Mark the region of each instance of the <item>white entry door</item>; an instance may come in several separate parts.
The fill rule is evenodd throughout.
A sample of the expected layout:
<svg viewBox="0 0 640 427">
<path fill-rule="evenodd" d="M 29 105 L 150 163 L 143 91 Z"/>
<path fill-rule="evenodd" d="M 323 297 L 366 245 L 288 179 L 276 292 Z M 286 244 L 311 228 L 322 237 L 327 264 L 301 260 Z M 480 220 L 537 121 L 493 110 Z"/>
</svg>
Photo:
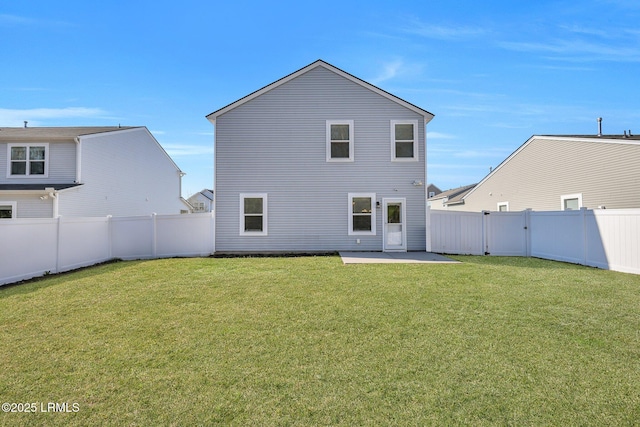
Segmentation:
<svg viewBox="0 0 640 427">
<path fill-rule="evenodd" d="M 407 251 L 406 226 L 406 200 L 402 198 L 383 199 L 383 224 L 384 230 L 383 251 Z"/>
</svg>

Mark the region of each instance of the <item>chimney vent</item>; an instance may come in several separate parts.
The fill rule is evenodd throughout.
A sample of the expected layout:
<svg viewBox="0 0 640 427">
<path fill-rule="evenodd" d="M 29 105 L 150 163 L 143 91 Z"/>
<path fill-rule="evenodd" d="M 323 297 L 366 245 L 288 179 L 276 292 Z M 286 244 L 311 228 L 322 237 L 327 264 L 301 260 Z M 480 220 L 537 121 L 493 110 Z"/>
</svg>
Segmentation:
<svg viewBox="0 0 640 427">
<path fill-rule="evenodd" d="M 28 122 L 29 121 L 24 121 L 24 128 L 27 128 Z"/>
<path fill-rule="evenodd" d="M 597 119 L 598 123 L 598 136 L 602 136 L 602 117 L 600 117 Z"/>
</svg>

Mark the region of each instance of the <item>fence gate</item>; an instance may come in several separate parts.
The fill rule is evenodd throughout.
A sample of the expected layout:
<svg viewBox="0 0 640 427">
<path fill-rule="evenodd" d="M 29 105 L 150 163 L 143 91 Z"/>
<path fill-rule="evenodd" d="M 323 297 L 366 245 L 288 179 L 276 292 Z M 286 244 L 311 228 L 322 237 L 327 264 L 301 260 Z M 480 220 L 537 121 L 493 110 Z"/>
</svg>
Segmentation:
<svg viewBox="0 0 640 427">
<path fill-rule="evenodd" d="M 528 256 L 528 235 L 529 237 L 528 215 L 528 211 L 514 212 L 495 212 L 483 211 L 483 218 L 485 255 L 506 256 Z"/>
</svg>

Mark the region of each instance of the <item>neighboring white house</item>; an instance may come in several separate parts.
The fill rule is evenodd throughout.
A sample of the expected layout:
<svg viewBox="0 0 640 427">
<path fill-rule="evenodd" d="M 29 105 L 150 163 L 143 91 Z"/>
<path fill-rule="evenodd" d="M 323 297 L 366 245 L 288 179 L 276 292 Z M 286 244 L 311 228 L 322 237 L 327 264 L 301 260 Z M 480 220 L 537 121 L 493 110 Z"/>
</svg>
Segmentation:
<svg viewBox="0 0 640 427">
<path fill-rule="evenodd" d="M 481 181 L 462 196 L 444 201 L 444 209 L 464 211 L 521 211 L 527 209 L 539 211 L 567 210 L 585 207 L 590 209 L 605 208 L 613 209 L 640 208 L 640 138 L 626 133 L 622 135 L 551 136 L 533 136 L 521 146 Z M 432 207 L 437 208 L 436 200 L 430 200 Z M 444 193 L 434 197 L 439 199 Z"/>
<path fill-rule="evenodd" d="M 213 190 L 208 189 L 204 189 L 194 194 L 187 199 L 187 201 L 193 208 L 193 213 L 213 212 L 213 203 L 214 195 Z"/>
<path fill-rule="evenodd" d="M 181 178 L 184 174 L 145 127 L 21 127 L 17 128 L 0 128 L 0 218 L 54 218 L 60 216 L 127 216 L 156 214 L 178 214 L 188 209 L 181 195 Z"/>
<path fill-rule="evenodd" d="M 319 60 L 206 116 L 215 127 L 215 180 L 216 252 L 290 252 L 350 250 L 387 251 L 426 250 L 426 125 L 434 115 L 323 61 Z"/>
</svg>

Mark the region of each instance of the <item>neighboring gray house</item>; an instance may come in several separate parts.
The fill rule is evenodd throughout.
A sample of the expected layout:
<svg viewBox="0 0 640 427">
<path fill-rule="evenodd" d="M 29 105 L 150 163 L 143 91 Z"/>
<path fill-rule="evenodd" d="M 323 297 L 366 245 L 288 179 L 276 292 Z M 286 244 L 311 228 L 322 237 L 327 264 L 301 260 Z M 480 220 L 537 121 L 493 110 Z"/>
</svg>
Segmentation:
<svg viewBox="0 0 640 427">
<path fill-rule="evenodd" d="M 441 190 L 436 186 L 433 184 L 428 184 L 427 189 L 427 197 L 430 198 L 442 193 L 442 190 Z"/>
<path fill-rule="evenodd" d="M 193 208 L 193 213 L 204 213 L 213 211 L 213 203 L 214 195 L 213 190 L 208 189 L 204 189 L 194 194 L 187 199 L 187 201 Z"/>
<path fill-rule="evenodd" d="M 89 217 L 94 216 L 127 216 L 156 214 L 178 214 L 188 209 L 181 196 L 181 178 L 184 174 L 145 127 L 20 127 L 16 128 L 0 128 L 0 218 L 54 218 L 60 216 Z"/>
<path fill-rule="evenodd" d="M 623 208 L 640 208 L 640 137 L 625 133 L 620 135 L 552 136 L 533 136 L 513 153 L 471 190 L 455 203 L 448 203 L 447 208 L 451 210 L 474 211 L 518 211 L 529 209 L 541 211 L 577 209 L 584 207 L 591 209 L 602 208 L 618 209 Z"/>
<path fill-rule="evenodd" d="M 314 252 L 344 250 L 391 251 L 426 250 L 426 137 L 426 124 L 434 117 L 431 113 L 378 88 L 323 61 L 319 60 L 206 116 L 215 127 L 215 178 L 214 182 L 216 222 L 215 245 L 217 253 L 252 252 Z"/>
</svg>

